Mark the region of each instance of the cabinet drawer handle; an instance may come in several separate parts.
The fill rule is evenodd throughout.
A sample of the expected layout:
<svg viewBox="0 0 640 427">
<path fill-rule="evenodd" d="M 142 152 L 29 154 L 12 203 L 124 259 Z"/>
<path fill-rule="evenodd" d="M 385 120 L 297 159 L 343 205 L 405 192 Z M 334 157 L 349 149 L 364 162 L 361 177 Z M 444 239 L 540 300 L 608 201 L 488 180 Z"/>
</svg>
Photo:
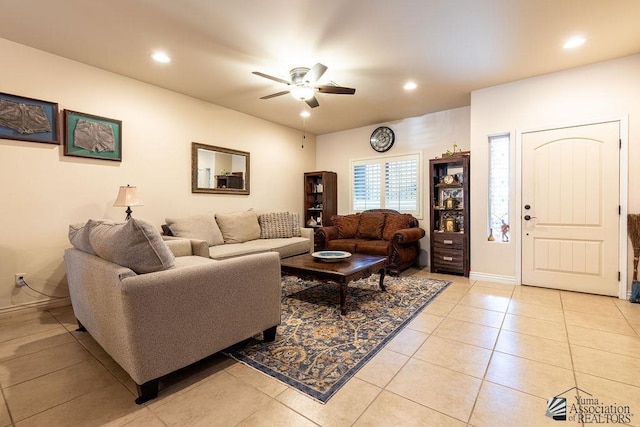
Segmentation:
<svg viewBox="0 0 640 427">
<path fill-rule="evenodd" d="M 448 261 L 453 261 L 453 257 L 449 257 L 445 256 L 444 255 L 443 260 Z"/>
<path fill-rule="evenodd" d="M 453 240 L 443 240 L 443 243 L 446 244 L 453 244 Z"/>
</svg>

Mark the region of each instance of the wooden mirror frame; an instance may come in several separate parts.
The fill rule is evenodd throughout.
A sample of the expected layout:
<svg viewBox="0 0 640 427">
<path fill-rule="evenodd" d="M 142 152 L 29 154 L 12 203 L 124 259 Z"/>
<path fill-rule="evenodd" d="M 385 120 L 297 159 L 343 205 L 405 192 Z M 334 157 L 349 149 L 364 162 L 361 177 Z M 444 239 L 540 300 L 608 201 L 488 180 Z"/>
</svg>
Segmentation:
<svg viewBox="0 0 640 427">
<path fill-rule="evenodd" d="M 191 166 L 192 170 L 191 178 L 192 188 L 192 193 L 224 194 L 245 195 L 250 195 L 250 153 L 242 151 L 227 148 L 192 142 L 192 162 Z M 242 178 L 244 181 L 244 188 L 220 188 L 198 187 L 198 150 L 203 150 L 245 157 L 245 170 Z M 233 174 L 232 170 L 229 174 Z M 213 175 L 216 176 L 223 176 L 221 175 Z"/>
</svg>

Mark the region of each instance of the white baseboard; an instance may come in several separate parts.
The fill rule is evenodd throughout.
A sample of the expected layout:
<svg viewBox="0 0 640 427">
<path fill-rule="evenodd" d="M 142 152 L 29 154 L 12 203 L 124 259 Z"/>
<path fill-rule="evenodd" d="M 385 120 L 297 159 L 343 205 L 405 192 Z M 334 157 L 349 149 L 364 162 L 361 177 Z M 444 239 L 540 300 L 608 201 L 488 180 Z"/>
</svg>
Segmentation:
<svg viewBox="0 0 640 427">
<path fill-rule="evenodd" d="M 484 281 L 503 284 L 510 285 L 519 285 L 515 277 L 511 276 L 498 275 L 486 273 L 476 272 L 471 271 L 469 277 L 471 280 L 475 280 Z"/>
<path fill-rule="evenodd" d="M 71 304 L 69 297 L 65 298 L 40 300 L 32 302 L 9 306 L 0 308 L 0 315 L 22 311 L 38 310 L 42 311 L 54 308 L 67 306 Z"/>
</svg>

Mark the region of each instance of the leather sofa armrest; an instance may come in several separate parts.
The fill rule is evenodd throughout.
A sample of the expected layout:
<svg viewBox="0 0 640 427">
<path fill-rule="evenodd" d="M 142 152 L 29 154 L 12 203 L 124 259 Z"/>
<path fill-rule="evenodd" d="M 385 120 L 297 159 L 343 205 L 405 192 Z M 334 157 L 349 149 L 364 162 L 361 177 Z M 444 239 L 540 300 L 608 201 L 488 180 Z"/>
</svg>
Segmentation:
<svg viewBox="0 0 640 427">
<path fill-rule="evenodd" d="M 317 246 L 321 249 L 327 249 L 327 244 L 330 240 L 334 240 L 338 238 L 338 232 L 337 227 L 333 226 L 327 226 L 316 229 Z"/>
<path fill-rule="evenodd" d="M 393 236 L 392 240 L 394 244 L 396 243 L 403 244 L 412 242 L 417 241 L 424 237 L 426 233 L 424 229 L 417 227 L 413 227 L 415 228 L 402 229 L 395 232 Z"/>
</svg>

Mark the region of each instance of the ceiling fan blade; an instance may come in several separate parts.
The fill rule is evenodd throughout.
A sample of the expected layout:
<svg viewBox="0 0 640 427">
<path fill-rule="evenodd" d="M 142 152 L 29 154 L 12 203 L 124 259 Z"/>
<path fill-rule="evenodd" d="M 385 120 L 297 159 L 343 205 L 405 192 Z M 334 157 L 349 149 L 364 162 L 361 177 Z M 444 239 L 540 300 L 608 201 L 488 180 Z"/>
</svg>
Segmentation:
<svg viewBox="0 0 640 427">
<path fill-rule="evenodd" d="M 288 91 L 283 91 L 268 95 L 262 97 L 259 99 L 268 99 L 283 95 L 287 94 L 291 91 L 286 90 Z"/>
<path fill-rule="evenodd" d="M 326 72 L 327 68 L 326 66 L 320 63 L 318 63 L 312 67 L 306 74 L 304 77 L 304 80 L 310 82 L 308 83 L 313 84 Z"/>
<path fill-rule="evenodd" d="M 355 94 L 356 89 L 352 88 L 337 86 L 325 85 L 321 85 L 323 86 L 316 86 L 316 89 L 321 93 L 336 94 L 344 94 L 351 95 Z"/>
<path fill-rule="evenodd" d="M 311 108 L 315 108 L 319 106 L 319 104 L 316 98 L 314 97 L 311 98 L 305 101 Z"/>
<path fill-rule="evenodd" d="M 256 71 L 255 71 L 251 73 L 269 79 L 274 81 L 288 85 L 290 85 L 290 82 L 286 80 L 276 77 L 272 76 Z"/>
</svg>

